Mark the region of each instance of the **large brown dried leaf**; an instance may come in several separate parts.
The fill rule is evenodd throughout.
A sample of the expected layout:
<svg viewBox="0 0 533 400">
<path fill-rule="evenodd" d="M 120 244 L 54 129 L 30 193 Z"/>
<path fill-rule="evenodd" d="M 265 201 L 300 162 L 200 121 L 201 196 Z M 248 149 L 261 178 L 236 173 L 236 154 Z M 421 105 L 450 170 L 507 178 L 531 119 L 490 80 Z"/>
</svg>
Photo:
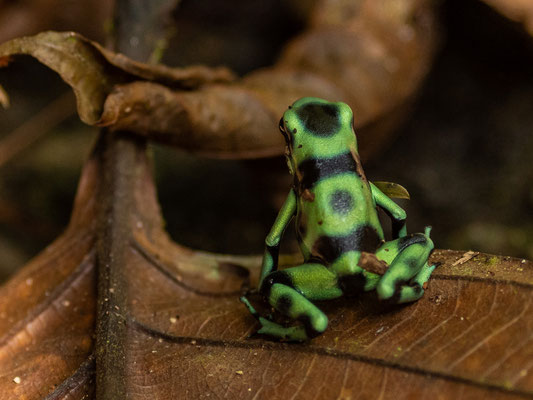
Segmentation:
<svg viewBox="0 0 533 400">
<path fill-rule="evenodd" d="M 141 79 L 162 83 L 172 87 L 191 89 L 209 82 L 233 81 L 233 75 L 225 68 L 212 69 L 202 66 L 194 66 L 182 69 L 176 68 L 170 68 L 163 65 L 148 65 L 133 60 L 119 53 L 114 53 L 74 32 L 60 32 L 48 31 L 29 37 L 17 38 L 0 45 L 0 66 L 6 65 L 12 55 L 24 54 L 33 56 L 42 63 L 57 72 L 66 83 L 70 85 L 75 92 L 78 104 L 78 110 L 81 120 L 92 126 L 98 121 L 103 110 L 103 103 L 114 85 Z"/>
<path fill-rule="evenodd" d="M 246 158 L 283 154 L 283 141 L 276 128 L 279 117 L 288 105 L 302 96 L 314 96 L 348 102 L 354 110 L 360 141 L 367 155 L 377 149 L 398 122 L 427 72 L 432 61 L 435 44 L 434 1 L 408 0 L 400 3 L 394 0 L 329 1 L 323 0 L 317 3 L 310 17 L 309 29 L 286 45 L 279 60 L 273 67 L 253 72 L 234 83 L 227 83 L 232 77 L 227 71 L 196 67 L 184 69 L 147 65 L 133 61 L 120 54 L 115 54 L 76 34 L 48 32 L 32 37 L 16 39 L 0 46 L 0 59 L 15 54 L 30 54 L 60 74 L 76 93 L 81 120 L 90 124 L 107 127 L 111 130 L 126 130 L 203 154 L 221 157 Z"/>
<path fill-rule="evenodd" d="M 301 398 L 440 398 L 529 398 L 533 396 L 533 314 L 532 310 L 533 262 L 480 254 L 461 264 L 462 251 L 436 251 L 431 258 L 444 263 L 434 274 L 425 295 L 418 303 L 389 309 L 377 303 L 373 294 L 321 303 L 331 321 L 326 333 L 306 344 L 284 344 L 249 336 L 258 326 L 238 300 L 242 288 L 257 281 L 259 257 L 218 256 L 191 250 L 171 242 L 164 231 L 143 144 L 110 134 L 104 136 L 84 170 L 71 223 L 65 234 L 0 289 L 0 391 L 5 399 L 37 399 L 126 398 L 138 399 L 201 398 L 205 397 L 270 399 Z"/>
</svg>

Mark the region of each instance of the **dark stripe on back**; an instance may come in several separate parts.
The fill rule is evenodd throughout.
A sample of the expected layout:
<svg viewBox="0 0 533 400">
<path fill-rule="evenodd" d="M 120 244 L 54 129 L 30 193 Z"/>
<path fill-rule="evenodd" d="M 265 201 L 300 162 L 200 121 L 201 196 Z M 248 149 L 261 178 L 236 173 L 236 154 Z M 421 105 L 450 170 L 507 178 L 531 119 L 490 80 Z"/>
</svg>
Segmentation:
<svg viewBox="0 0 533 400">
<path fill-rule="evenodd" d="M 347 172 L 352 172 L 357 173 L 357 163 L 350 151 L 331 158 L 319 158 L 307 159 L 301 162 L 297 167 L 302 177 L 300 181 L 297 182 L 300 192 L 311 188 L 320 180 L 327 177 Z"/>
<path fill-rule="evenodd" d="M 329 264 L 334 261 L 345 252 L 352 251 L 363 251 L 371 253 L 375 252 L 382 242 L 375 228 L 368 225 L 363 225 L 351 233 L 345 236 L 329 236 L 325 235 L 318 238 L 313 246 L 312 252 L 313 256 L 318 256 L 325 262 Z"/>
</svg>

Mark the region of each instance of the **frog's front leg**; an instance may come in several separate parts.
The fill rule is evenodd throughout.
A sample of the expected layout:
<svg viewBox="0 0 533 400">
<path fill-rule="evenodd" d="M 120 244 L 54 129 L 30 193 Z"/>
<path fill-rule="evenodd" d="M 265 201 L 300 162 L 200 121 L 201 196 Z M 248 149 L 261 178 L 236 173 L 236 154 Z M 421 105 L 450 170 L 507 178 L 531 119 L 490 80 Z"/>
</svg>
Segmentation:
<svg viewBox="0 0 533 400">
<path fill-rule="evenodd" d="M 277 270 L 278 264 L 279 248 L 281 239 L 286 228 L 296 212 L 296 196 L 293 189 L 291 189 L 284 204 L 280 210 L 276 219 L 270 231 L 265 240 L 265 249 L 263 258 L 262 267 L 259 283 L 260 288 L 265 277 L 272 272 Z"/>
<path fill-rule="evenodd" d="M 420 233 L 408 235 L 393 241 L 387 242 L 377 251 L 376 256 L 380 259 L 386 261 L 390 266 L 386 272 L 377 283 L 376 290 L 379 298 L 397 303 L 404 303 L 418 300 L 424 294 L 424 286 L 437 265 L 428 265 L 428 259 L 430 254 L 434 247 L 433 243 L 429 236 L 430 230 L 429 226 L 424 234 Z"/>
<path fill-rule="evenodd" d="M 403 237 L 407 235 L 406 220 L 406 212 L 398 205 L 386 195 L 376 186 L 372 183 L 370 183 L 372 195 L 377 206 L 378 206 L 391 218 L 392 224 L 392 233 L 393 239 Z"/>
<path fill-rule="evenodd" d="M 280 210 L 276 219 L 270 231 L 265 240 L 265 248 L 259 282 L 259 288 L 262 288 L 266 277 L 276 272 L 278 267 L 278 259 L 280 242 L 286 228 L 296 211 L 296 196 L 293 190 L 291 189 L 284 204 Z M 256 311 L 245 296 L 239 298 L 245 305 L 250 313 L 261 323 L 262 327 L 259 332 L 267 334 L 275 337 L 301 341 L 306 339 L 305 330 L 302 334 L 300 327 L 288 328 L 284 328 L 268 319 L 261 316 Z"/>
</svg>

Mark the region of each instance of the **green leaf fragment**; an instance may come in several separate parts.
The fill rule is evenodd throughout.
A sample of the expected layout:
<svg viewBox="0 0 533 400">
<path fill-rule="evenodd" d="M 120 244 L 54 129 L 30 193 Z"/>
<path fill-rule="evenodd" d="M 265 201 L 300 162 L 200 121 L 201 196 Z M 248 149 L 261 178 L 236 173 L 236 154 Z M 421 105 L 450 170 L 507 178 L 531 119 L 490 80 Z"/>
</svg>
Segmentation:
<svg viewBox="0 0 533 400">
<path fill-rule="evenodd" d="M 377 187 L 386 195 L 391 198 L 410 199 L 410 195 L 406 188 L 396 183 L 390 182 L 372 182 Z"/>
</svg>

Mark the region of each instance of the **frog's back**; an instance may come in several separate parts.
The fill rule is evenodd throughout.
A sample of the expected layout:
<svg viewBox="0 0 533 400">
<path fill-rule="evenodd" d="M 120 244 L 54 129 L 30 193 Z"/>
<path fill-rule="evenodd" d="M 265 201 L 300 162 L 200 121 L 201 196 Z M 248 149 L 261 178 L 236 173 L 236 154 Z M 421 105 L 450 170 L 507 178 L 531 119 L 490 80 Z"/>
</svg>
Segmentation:
<svg viewBox="0 0 533 400">
<path fill-rule="evenodd" d="M 382 242 L 383 234 L 378 218 L 370 187 L 362 169 L 357 150 L 356 138 L 352 126 L 353 116 L 349 107 L 343 103 L 333 103 L 311 98 L 304 98 L 295 103 L 284 115 L 284 127 L 288 131 L 289 153 L 289 161 L 294 177 L 294 188 L 298 198 L 297 209 L 297 234 L 304 256 L 308 259 L 319 259 L 328 265 L 345 252 L 354 250 L 359 251 L 374 252 Z"/>
</svg>

